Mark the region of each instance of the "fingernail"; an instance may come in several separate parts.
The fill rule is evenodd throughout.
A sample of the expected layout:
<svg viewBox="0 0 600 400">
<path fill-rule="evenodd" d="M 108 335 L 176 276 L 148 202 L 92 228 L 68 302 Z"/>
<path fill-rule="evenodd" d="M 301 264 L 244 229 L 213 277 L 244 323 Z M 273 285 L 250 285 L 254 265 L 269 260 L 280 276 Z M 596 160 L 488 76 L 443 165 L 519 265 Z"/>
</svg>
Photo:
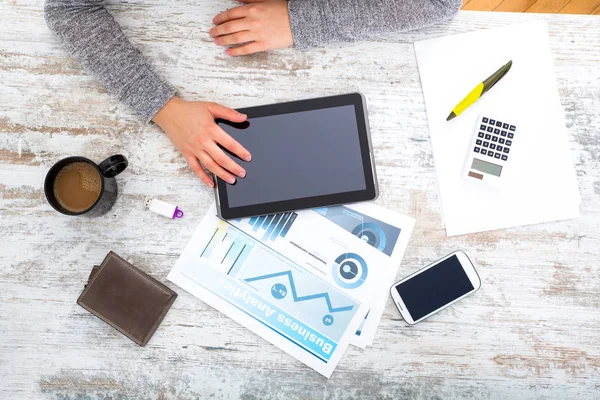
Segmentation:
<svg viewBox="0 0 600 400">
<path fill-rule="evenodd" d="M 212 37 L 214 37 L 214 31 L 212 28 L 209 32 L 209 35 Z"/>
<path fill-rule="evenodd" d="M 232 54 L 231 49 L 228 49 L 224 52 L 228 55 L 231 55 Z"/>
<path fill-rule="evenodd" d="M 246 114 L 238 113 L 239 117 L 241 118 L 245 118 L 248 116 Z"/>
<path fill-rule="evenodd" d="M 246 175 L 246 171 L 240 171 L 242 172 L 238 173 L 238 176 L 242 178 L 244 178 Z"/>
<path fill-rule="evenodd" d="M 229 177 L 228 179 L 227 177 L 227 182 L 230 184 L 234 184 L 235 182 L 235 178 L 233 177 Z"/>
<path fill-rule="evenodd" d="M 214 41 L 213 41 L 215 45 L 219 45 L 220 43 L 220 39 L 216 38 L 218 39 L 214 39 Z"/>
<path fill-rule="evenodd" d="M 251 155 L 249 155 L 243 159 L 247 162 L 251 161 L 252 158 Z"/>
</svg>

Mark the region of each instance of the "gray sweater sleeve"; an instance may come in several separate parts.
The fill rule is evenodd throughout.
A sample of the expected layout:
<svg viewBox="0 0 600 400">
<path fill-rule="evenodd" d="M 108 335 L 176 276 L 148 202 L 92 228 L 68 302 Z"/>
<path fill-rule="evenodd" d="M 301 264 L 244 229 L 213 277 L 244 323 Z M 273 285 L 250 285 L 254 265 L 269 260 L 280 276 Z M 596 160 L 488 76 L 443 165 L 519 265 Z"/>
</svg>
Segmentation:
<svg viewBox="0 0 600 400">
<path fill-rule="evenodd" d="M 412 30 L 428 26 L 451 18 L 457 13 L 462 4 L 462 0 L 289 0 L 289 12 L 294 43 L 297 48 L 309 48 L 332 42 L 354 41 L 386 33 Z"/>
<path fill-rule="evenodd" d="M 145 120 L 149 121 L 175 93 L 176 89 L 166 81 L 146 62 L 141 54 L 128 40 L 112 16 L 105 7 L 105 0 L 45 0 L 45 18 L 49 27 L 59 38 L 65 47 L 83 67 L 87 71 L 97 77 L 113 95 L 128 105 Z"/>
<path fill-rule="evenodd" d="M 48 26 L 59 38 L 65 47 L 86 70 L 97 77 L 113 95 L 127 104 L 145 120 L 149 121 L 175 93 L 176 89 L 166 81 L 146 62 L 141 54 L 128 40 L 105 6 L 105 0 L 45 0 L 45 16 Z M 301 48 L 313 47 L 335 41 L 352 41 L 386 32 L 408 30 L 423 27 L 452 17 L 461 6 L 461 0 L 289 0 L 289 8 L 291 25 L 296 47 Z"/>
</svg>

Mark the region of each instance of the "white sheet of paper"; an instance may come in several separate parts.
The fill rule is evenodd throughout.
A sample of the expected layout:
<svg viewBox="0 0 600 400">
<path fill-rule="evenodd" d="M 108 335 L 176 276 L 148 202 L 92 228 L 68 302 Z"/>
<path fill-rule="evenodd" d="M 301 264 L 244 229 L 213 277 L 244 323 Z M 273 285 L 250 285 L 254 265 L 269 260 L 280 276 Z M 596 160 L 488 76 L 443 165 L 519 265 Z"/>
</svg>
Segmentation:
<svg viewBox="0 0 600 400">
<path fill-rule="evenodd" d="M 448 236 L 485 231 L 578 217 L 581 202 L 577 180 L 570 153 L 564 118 L 553 71 L 546 23 L 542 20 L 528 23 L 450 36 L 418 42 L 414 45 L 423 89 L 445 225 Z M 518 130 L 507 166 L 502 177 L 507 183 L 505 187 L 495 188 L 463 178 L 464 166 L 478 116 L 483 113 L 493 116 L 495 112 L 513 119 Z M 511 70 L 491 89 L 457 118 L 447 122 L 446 118 L 455 105 L 476 86 L 509 60 L 514 61 Z"/>
<path fill-rule="evenodd" d="M 386 255 L 313 210 L 309 210 L 222 222 L 216 215 L 216 208 L 213 204 L 167 277 L 171 281 L 325 376 L 329 377 L 338 363 L 376 297 L 387 285 L 387 276 L 374 269 L 389 262 Z"/>
</svg>

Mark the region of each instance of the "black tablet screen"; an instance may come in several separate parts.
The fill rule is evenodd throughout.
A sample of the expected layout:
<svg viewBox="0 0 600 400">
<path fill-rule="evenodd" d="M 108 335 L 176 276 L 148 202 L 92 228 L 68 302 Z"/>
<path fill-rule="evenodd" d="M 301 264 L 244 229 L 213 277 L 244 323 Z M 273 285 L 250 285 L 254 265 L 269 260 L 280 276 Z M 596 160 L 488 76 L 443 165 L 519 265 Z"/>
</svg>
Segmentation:
<svg viewBox="0 0 600 400">
<path fill-rule="evenodd" d="M 222 128 L 252 153 L 252 161 L 248 163 L 235 159 L 247 170 L 247 176 L 243 179 L 238 179 L 235 185 L 226 185 L 228 204 L 231 208 L 347 192 L 365 190 L 366 185 L 354 105 L 336 107 L 262 117 L 250 118 L 246 124 L 232 124 L 218 123 Z"/>
</svg>

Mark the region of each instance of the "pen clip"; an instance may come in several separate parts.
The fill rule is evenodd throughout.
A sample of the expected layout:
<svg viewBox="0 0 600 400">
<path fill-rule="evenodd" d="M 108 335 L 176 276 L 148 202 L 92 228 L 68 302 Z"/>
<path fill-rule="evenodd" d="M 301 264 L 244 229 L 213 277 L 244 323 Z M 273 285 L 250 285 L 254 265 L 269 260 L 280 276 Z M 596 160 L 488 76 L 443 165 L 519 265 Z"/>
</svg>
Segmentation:
<svg viewBox="0 0 600 400">
<path fill-rule="evenodd" d="M 484 87 L 482 91 L 482 94 L 489 90 L 492 87 L 511 69 L 512 65 L 512 60 L 509 61 L 509 62 L 500 68 L 489 77 L 485 80 L 483 81 Z"/>
</svg>

